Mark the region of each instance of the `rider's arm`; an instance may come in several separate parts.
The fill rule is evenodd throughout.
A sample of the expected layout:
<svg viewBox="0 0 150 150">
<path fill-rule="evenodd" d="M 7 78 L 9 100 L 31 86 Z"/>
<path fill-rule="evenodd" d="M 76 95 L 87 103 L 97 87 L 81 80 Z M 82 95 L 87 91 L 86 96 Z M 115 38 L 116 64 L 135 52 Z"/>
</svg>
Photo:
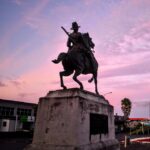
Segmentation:
<svg viewBox="0 0 150 150">
<path fill-rule="evenodd" d="M 67 46 L 70 50 L 72 46 L 72 44 L 71 39 L 69 38 L 68 37 Z"/>
</svg>

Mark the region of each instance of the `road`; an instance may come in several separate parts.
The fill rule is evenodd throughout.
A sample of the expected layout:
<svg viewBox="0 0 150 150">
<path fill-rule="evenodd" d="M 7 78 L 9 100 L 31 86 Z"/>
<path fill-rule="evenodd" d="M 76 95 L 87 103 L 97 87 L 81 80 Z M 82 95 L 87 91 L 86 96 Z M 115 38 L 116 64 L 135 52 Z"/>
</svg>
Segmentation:
<svg viewBox="0 0 150 150">
<path fill-rule="evenodd" d="M 20 139 L 16 138 L 3 138 L 5 139 L 0 139 L 0 150 L 23 150 L 23 148 L 27 145 L 31 143 L 31 139 L 27 138 L 18 138 Z"/>
</svg>

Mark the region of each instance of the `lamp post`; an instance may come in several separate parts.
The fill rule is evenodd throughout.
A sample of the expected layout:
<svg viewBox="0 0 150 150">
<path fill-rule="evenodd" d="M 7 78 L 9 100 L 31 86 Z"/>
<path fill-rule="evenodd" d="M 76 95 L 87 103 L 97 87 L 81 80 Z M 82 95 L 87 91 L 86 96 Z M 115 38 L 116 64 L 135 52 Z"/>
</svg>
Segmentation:
<svg viewBox="0 0 150 150">
<path fill-rule="evenodd" d="M 110 94 L 112 94 L 112 92 L 108 92 L 104 94 L 102 95 L 104 96 Z"/>
</svg>

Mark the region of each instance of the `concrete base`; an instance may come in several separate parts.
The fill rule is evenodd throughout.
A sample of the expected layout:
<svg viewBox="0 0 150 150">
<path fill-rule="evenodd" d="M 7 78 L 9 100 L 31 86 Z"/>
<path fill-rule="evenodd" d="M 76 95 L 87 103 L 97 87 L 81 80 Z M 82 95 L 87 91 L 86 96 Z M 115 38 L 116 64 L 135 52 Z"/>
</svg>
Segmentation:
<svg viewBox="0 0 150 150">
<path fill-rule="evenodd" d="M 65 145 L 61 146 L 60 145 L 58 146 L 46 144 L 37 144 L 39 145 L 33 144 L 28 146 L 23 150 L 120 150 L 119 144 L 117 140 L 113 139 L 115 140 L 109 140 L 92 144 L 85 145 L 79 146 L 68 146 L 70 145 L 63 146 Z"/>
<path fill-rule="evenodd" d="M 38 105 L 38 109 L 36 122 L 33 140 L 32 144 L 28 146 L 25 150 L 119 150 L 119 142 L 115 139 L 114 128 L 114 114 L 113 107 L 109 103 L 103 96 L 99 96 L 93 93 L 85 91 L 81 91 L 80 89 L 67 89 L 69 90 L 64 90 L 50 91 L 45 97 L 41 98 Z M 99 126 L 95 126 L 96 123 Z"/>
</svg>

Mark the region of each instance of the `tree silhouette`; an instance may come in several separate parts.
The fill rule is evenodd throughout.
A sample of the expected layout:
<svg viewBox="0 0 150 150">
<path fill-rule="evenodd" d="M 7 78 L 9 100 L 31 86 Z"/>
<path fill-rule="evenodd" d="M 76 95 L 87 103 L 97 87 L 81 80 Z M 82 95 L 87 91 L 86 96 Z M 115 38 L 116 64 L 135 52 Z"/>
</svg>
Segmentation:
<svg viewBox="0 0 150 150">
<path fill-rule="evenodd" d="M 132 104 L 130 100 L 131 99 L 125 98 L 121 100 L 121 108 L 123 112 L 124 116 L 124 119 L 127 120 L 129 118 L 132 106 Z"/>
</svg>

